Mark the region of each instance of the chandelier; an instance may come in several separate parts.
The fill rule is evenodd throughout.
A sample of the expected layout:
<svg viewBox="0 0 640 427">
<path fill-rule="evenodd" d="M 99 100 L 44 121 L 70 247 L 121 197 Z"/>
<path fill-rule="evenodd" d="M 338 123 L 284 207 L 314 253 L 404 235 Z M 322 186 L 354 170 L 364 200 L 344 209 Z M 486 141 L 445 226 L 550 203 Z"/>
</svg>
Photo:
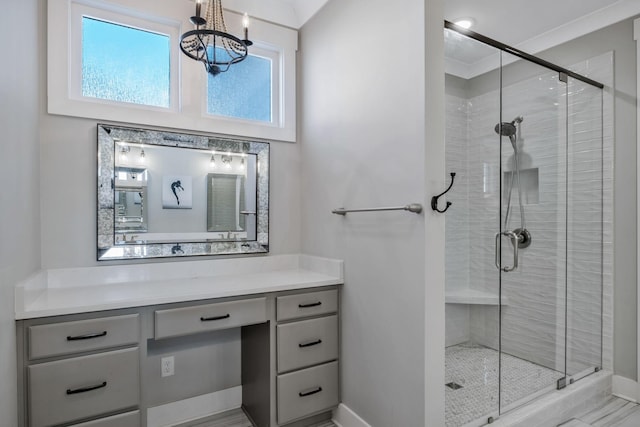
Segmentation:
<svg viewBox="0 0 640 427">
<path fill-rule="evenodd" d="M 202 0 L 196 0 L 196 14 L 189 19 L 196 28 L 181 35 L 180 40 L 180 47 L 183 53 L 192 59 L 202 62 L 207 72 L 214 76 L 227 71 L 231 65 L 241 62 L 247 57 L 248 47 L 253 44 L 248 38 L 248 17 L 246 12 L 243 18 L 244 40 L 228 33 L 224 19 L 221 0 L 207 0 L 205 17 L 201 17 Z"/>
</svg>

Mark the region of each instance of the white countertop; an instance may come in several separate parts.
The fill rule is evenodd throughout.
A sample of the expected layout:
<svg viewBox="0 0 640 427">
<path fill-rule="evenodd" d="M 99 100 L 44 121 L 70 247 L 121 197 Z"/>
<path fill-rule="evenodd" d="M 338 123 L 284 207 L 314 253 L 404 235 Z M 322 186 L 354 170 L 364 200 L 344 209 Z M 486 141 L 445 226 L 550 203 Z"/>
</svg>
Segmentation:
<svg viewBox="0 0 640 427">
<path fill-rule="evenodd" d="M 178 302 L 247 295 L 343 284 L 343 261 L 300 255 L 281 255 L 269 257 L 206 261 L 192 261 L 183 263 L 147 264 L 53 270 L 40 272 L 16 287 L 15 320 L 50 316 Z"/>
</svg>

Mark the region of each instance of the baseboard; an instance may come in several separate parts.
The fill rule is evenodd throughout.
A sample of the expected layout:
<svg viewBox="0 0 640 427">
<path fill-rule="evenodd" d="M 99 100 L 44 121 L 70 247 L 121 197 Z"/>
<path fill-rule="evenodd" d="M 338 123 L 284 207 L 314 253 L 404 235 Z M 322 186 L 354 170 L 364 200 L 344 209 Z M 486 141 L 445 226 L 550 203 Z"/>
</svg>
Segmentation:
<svg viewBox="0 0 640 427">
<path fill-rule="evenodd" d="M 612 390 L 612 394 L 627 400 L 638 403 L 638 399 L 639 385 L 636 381 L 617 375 L 613 375 Z"/>
<path fill-rule="evenodd" d="M 338 427 L 372 427 L 365 421 L 347 406 L 341 403 L 333 412 L 333 420 L 334 424 Z"/>
<path fill-rule="evenodd" d="M 147 413 L 147 427 L 155 427 L 170 426 L 183 423 L 233 409 L 239 408 L 242 403 L 242 386 L 235 387 L 191 398 L 154 407 L 148 408 Z"/>
</svg>

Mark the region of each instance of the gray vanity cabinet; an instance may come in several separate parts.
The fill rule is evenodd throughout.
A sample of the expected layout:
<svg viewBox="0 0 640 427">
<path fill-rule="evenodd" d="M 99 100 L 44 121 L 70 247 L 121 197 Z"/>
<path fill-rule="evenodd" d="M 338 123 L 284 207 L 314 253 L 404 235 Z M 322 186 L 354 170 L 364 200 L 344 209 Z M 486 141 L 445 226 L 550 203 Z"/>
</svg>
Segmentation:
<svg viewBox="0 0 640 427">
<path fill-rule="evenodd" d="M 138 363 L 139 357 L 137 348 L 132 348 L 31 365 L 28 369 L 30 426 L 41 427 L 56 425 L 137 406 L 139 401 L 139 376 Z"/>
<path fill-rule="evenodd" d="M 339 404 L 339 372 L 338 365 L 339 343 L 338 300 L 338 290 L 320 291 L 277 297 L 277 406 L 277 421 L 282 425 L 313 414 L 332 409 Z"/>
<path fill-rule="evenodd" d="M 107 316 L 71 321 L 58 321 L 54 318 L 48 323 L 30 325 L 24 328 L 26 345 L 24 365 L 25 379 L 21 382 L 26 389 L 26 424 L 30 427 L 44 427 L 62 425 L 107 427 L 112 426 L 140 426 L 140 417 L 138 409 L 140 398 L 139 342 L 140 338 L 139 314 L 129 314 L 120 316 Z"/>
<path fill-rule="evenodd" d="M 159 349 L 169 349 L 181 371 L 173 380 L 185 381 L 210 365 L 188 364 L 190 356 L 204 345 L 221 345 L 232 354 L 237 350 L 240 355 L 238 378 L 242 386 L 242 408 L 256 427 L 305 427 L 329 419 L 331 410 L 339 404 L 339 286 L 326 286 L 320 288 L 291 290 L 204 300 L 188 301 L 22 320 L 17 322 L 19 361 L 20 427 L 141 427 L 147 424 L 148 409 L 208 393 L 221 392 L 240 384 L 230 384 L 221 389 L 206 386 L 196 395 L 182 396 L 178 386 L 174 401 L 152 397 L 151 388 L 166 383 L 160 382 Z"/>
</svg>

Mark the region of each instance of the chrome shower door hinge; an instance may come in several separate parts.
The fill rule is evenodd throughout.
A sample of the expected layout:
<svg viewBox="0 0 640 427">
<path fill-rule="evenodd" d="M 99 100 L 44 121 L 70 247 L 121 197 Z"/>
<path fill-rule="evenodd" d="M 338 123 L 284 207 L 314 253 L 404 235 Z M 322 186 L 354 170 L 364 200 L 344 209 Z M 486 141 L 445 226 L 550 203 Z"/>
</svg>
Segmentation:
<svg viewBox="0 0 640 427">
<path fill-rule="evenodd" d="M 564 389 L 567 385 L 567 377 L 562 377 L 564 378 L 560 378 L 557 382 L 557 390 L 559 390 Z"/>
</svg>

